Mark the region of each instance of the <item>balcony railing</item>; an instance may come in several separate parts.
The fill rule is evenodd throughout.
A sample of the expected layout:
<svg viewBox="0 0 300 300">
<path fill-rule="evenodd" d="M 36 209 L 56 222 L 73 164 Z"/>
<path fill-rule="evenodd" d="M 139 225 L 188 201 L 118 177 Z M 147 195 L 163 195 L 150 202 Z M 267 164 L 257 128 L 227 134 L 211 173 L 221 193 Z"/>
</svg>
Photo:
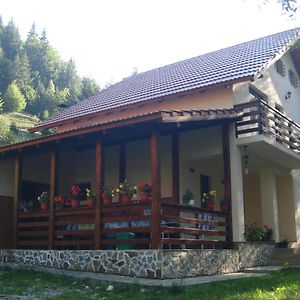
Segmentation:
<svg viewBox="0 0 300 300">
<path fill-rule="evenodd" d="M 236 121 L 236 138 L 255 136 L 256 135 L 264 135 L 272 137 L 279 143 L 298 154 L 300 153 L 300 126 L 277 110 L 273 108 L 263 101 L 250 101 L 252 102 L 243 103 L 235 106 L 235 108 L 243 111 L 243 116 L 241 120 Z"/>
<path fill-rule="evenodd" d="M 228 224 L 228 215 L 222 212 L 206 210 L 190 206 L 172 204 L 162 201 L 160 214 L 156 217 L 160 225 L 160 242 L 161 248 L 225 248 L 229 231 Z M 152 219 L 151 201 L 144 203 L 133 203 L 126 205 L 119 203 L 101 207 L 100 241 L 101 249 L 150 249 L 152 244 Z M 95 217 L 96 209 L 82 207 L 80 208 L 66 208 L 54 211 L 53 226 L 53 249 L 95 249 Z M 49 249 L 48 241 L 51 228 L 50 224 L 49 211 L 38 211 L 34 212 L 18 212 L 17 248 Z"/>
</svg>

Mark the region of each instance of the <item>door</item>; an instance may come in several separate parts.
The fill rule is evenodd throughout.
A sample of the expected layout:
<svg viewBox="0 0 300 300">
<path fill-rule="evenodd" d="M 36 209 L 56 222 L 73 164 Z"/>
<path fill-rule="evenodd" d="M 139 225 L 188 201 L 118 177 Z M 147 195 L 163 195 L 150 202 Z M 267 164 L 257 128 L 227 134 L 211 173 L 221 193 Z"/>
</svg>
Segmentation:
<svg viewBox="0 0 300 300">
<path fill-rule="evenodd" d="M 0 196 L 0 249 L 7 249 L 12 247 L 12 231 L 13 211 L 13 199 L 12 197 Z"/>
</svg>

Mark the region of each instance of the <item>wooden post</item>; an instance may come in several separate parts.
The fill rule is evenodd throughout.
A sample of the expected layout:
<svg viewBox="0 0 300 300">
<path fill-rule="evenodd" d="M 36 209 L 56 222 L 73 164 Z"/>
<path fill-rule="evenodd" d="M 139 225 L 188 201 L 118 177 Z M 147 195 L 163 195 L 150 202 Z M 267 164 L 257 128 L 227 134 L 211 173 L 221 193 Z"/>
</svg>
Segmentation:
<svg viewBox="0 0 300 300">
<path fill-rule="evenodd" d="M 95 204 L 95 230 L 94 245 L 95 249 L 100 249 L 101 247 L 101 188 L 103 185 L 103 171 L 104 151 L 103 146 L 101 142 L 97 140 L 96 145 L 96 164 L 95 183 L 96 187 L 95 188 L 96 199 Z"/>
<path fill-rule="evenodd" d="M 224 124 L 222 128 L 223 146 L 223 154 L 224 176 L 224 198 L 228 200 L 229 208 L 228 206 L 227 227 L 226 238 L 226 242 L 229 248 L 233 248 L 233 242 L 232 221 L 232 213 L 231 209 L 232 205 L 231 184 L 231 178 L 230 157 L 230 151 L 229 130 L 229 124 Z"/>
<path fill-rule="evenodd" d="M 160 203 L 161 197 L 160 176 L 160 172 L 159 149 L 159 136 L 157 131 L 153 131 L 151 134 L 151 175 L 152 197 L 152 220 L 151 237 L 151 241 L 152 249 L 159 249 L 161 242 L 161 214 Z"/>
<path fill-rule="evenodd" d="M 120 142 L 119 163 L 119 182 L 124 182 L 126 178 L 126 145 L 123 141 L 121 144 Z"/>
<path fill-rule="evenodd" d="M 58 153 L 57 151 L 54 147 L 51 151 L 50 164 L 50 187 L 49 200 L 50 198 L 49 204 L 50 202 L 49 209 L 49 228 L 48 245 L 48 249 L 53 249 L 54 247 L 54 213 L 55 209 L 54 204 L 54 198 L 57 193 L 58 183 Z"/>
<path fill-rule="evenodd" d="M 179 180 L 179 143 L 178 132 L 172 134 L 172 183 L 173 199 L 173 203 L 178 204 L 180 203 Z"/>
<path fill-rule="evenodd" d="M 21 191 L 22 171 L 22 159 L 19 155 L 15 160 L 14 181 L 14 193 L 13 214 L 13 241 L 12 246 L 15 250 L 17 248 L 18 228 L 18 213 L 17 215 L 18 204 L 20 200 L 21 196 Z"/>
</svg>

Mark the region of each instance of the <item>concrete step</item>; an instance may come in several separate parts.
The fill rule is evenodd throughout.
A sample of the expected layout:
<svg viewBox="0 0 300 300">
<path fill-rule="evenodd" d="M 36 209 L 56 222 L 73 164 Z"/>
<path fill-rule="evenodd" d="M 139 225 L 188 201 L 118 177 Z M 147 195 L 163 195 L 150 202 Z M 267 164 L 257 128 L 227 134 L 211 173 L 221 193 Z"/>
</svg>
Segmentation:
<svg viewBox="0 0 300 300">
<path fill-rule="evenodd" d="M 283 266 L 288 264 L 289 265 L 299 265 L 300 267 L 300 258 L 292 258 L 286 259 L 276 258 L 272 258 L 268 264 L 268 265 L 272 266 L 279 265 L 281 266 L 282 264 Z"/>
<path fill-rule="evenodd" d="M 275 254 L 293 254 L 295 250 L 296 249 L 290 248 L 276 248 L 275 250 Z"/>
<path fill-rule="evenodd" d="M 295 258 L 300 260 L 300 254 L 286 253 L 279 254 L 275 253 L 272 257 L 272 258 L 281 259 L 295 259 Z"/>
</svg>

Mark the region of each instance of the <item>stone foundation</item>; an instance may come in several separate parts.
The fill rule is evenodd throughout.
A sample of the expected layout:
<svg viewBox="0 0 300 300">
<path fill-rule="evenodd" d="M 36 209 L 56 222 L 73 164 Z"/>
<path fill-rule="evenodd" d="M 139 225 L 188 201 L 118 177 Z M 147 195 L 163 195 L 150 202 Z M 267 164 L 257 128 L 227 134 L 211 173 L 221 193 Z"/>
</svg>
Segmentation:
<svg viewBox="0 0 300 300">
<path fill-rule="evenodd" d="M 234 250 L 135 250 L 119 250 L 115 251 L 103 250 L 0 250 L 0 263 L 7 262 L 23 264 L 30 266 L 36 266 L 61 269 L 122 275 L 135 277 L 164 279 L 190 277 L 196 276 L 207 275 L 222 274 L 236 272 L 248 267 L 266 265 L 273 253 L 275 248 L 274 244 L 250 243 L 237 243 Z"/>
</svg>

